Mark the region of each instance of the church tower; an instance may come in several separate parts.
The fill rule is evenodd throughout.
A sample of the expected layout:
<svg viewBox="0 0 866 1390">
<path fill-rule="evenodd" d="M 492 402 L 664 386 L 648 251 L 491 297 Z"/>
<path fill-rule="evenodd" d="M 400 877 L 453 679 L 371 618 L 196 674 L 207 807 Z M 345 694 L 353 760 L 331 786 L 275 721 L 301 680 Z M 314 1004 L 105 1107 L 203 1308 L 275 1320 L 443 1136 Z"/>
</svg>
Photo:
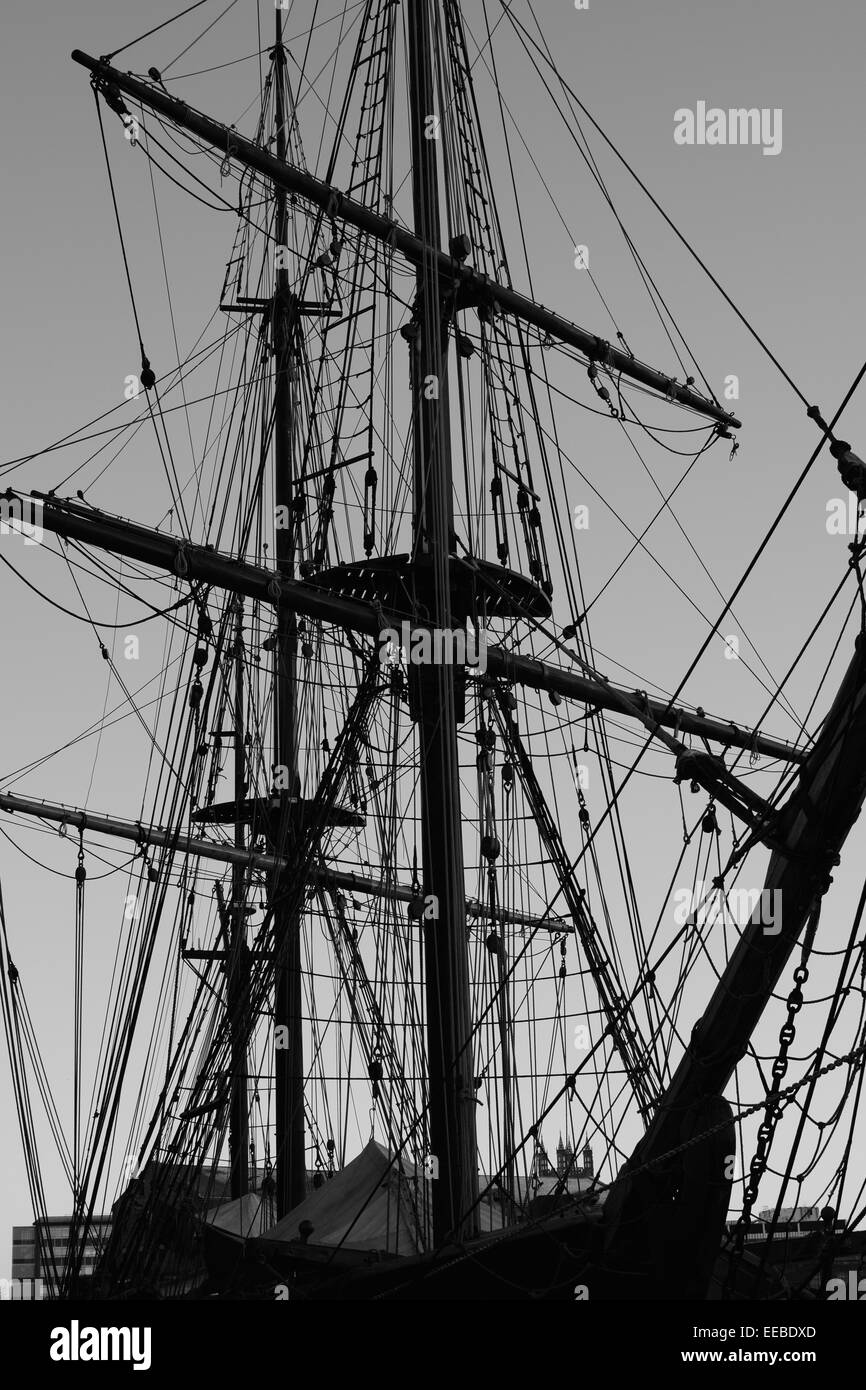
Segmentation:
<svg viewBox="0 0 866 1390">
<path fill-rule="evenodd" d="M 573 1160 L 574 1158 L 574 1149 L 569 1145 L 564 1144 L 561 1133 L 560 1134 L 556 1152 L 556 1166 L 557 1176 L 561 1178 L 570 1175 L 574 1174 Z"/>
</svg>

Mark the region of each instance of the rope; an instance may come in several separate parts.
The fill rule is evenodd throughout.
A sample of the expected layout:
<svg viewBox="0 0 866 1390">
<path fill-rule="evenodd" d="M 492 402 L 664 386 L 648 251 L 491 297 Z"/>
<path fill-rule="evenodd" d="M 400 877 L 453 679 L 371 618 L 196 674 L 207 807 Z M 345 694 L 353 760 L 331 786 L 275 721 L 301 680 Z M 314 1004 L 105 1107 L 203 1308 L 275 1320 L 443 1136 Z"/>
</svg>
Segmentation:
<svg viewBox="0 0 866 1390">
<path fill-rule="evenodd" d="M 634 1177 L 664 1163 L 729 1128 L 730 1120 L 724 1120 L 666 1152 L 630 1170 L 627 1177 Z M 383 1300 L 423 1280 L 431 1278 L 468 1259 L 473 1259 L 481 1252 L 463 1250 L 460 1254 L 442 1264 L 375 1296 L 374 1301 Z M 813 1076 L 817 1080 L 842 1066 L 862 1059 L 866 1054 L 866 1042 L 849 1053 L 827 1064 Z M 615 1180 L 610 1183 L 597 1185 L 591 1192 L 577 1198 L 573 1206 L 580 1207 L 589 1201 L 596 1202 L 600 1193 L 613 1188 Z M 777 1101 L 789 1098 L 813 1079 L 808 1076 L 777 1093 Z M 766 1108 L 766 1100 L 762 1099 L 738 1113 L 735 1118 L 739 1121 Z M 550 1217 L 540 1216 L 520 1227 L 521 1236 L 534 1228 L 540 1228 Z M 484 1243 L 484 1251 L 514 1236 L 513 1228 Z"/>
<path fill-rule="evenodd" d="M 785 380 L 804 405 L 809 406 L 807 399 L 766 343 L 724 289 L 692 246 L 660 205 L 632 167 L 606 134 L 573 90 L 558 71 L 554 64 L 511 12 L 510 0 L 499 0 L 510 21 L 518 28 L 555 74 L 563 88 L 577 105 L 638 185 L 689 253 L 706 275 L 765 353 L 777 368 Z M 530 56 L 530 60 L 537 71 L 537 66 Z M 526 44 L 521 37 L 525 49 Z"/>
<path fill-rule="evenodd" d="M 105 133 L 101 107 L 97 87 L 93 86 L 93 92 L 109 183 L 113 207 L 133 314 L 143 363 L 146 359 L 138 313 L 132 283 L 128 259 L 119 212 Z"/>
<path fill-rule="evenodd" d="M 185 15 L 201 7 L 208 0 L 197 0 L 195 3 L 121 47 L 102 57 L 102 61 L 110 62 L 119 54 L 168 26 Z"/>
<path fill-rule="evenodd" d="M 165 617 L 191 602 L 194 596 L 190 594 L 163 610 L 155 609 L 144 597 L 137 600 L 153 610 L 147 617 L 130 620 L 125 623 L 112 623 L 96 620 L 68 609 L 44 593 L 22 575 L 6 557 L 0 554 L 0 561 L 7 565 L 21 582 L 41 599 L 65 615 L 93 626 L 108 629 L 118 629 L 127 628 L 134 622 L 137 626 L 159 617 Z"/>
</svg>

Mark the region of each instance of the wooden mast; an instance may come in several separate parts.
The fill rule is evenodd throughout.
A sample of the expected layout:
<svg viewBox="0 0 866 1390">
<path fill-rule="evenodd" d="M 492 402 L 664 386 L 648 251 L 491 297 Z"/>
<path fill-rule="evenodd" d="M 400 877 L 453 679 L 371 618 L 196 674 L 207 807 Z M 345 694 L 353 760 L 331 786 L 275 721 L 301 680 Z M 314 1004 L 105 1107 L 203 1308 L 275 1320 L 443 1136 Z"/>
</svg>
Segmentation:
<svg viewBox="0 0 866 1390">
<path fill-rule="evenodd" d="M 504 286 L 452 259 L 440 246 L 437 134 L 433 98 L 430 0 L 407 0 L 414 214 L 414 235 L 286 162 L 284 111 L 278 107 L 277 157 L 145 83 L 77 52 L 72 56 L 92 71 L 100 89 L 116 111 L 123 90 L 272 180 L 277 198 L 277 225 L 285 228 L 286 192 L 293 191 L 328 213 L 391 245 L 417 267 L 416 338 L 411 347 L 415 480 L 414 559 L 424 559 L 430 578 L 424 626 L 451 629 L 451 570 L 454 564 L 451 501 L 450 429 L 447 390 L 447 325 L 442 312 L 444 293 L 460 288 L 467 301 L 495 305 L 631 377 L 729 428 L 739 423 L 715 405 Z M 439 919 L 425 926 L 430 1057 L 432 1150 L 440 1164 L 435 1193 L 435 1239 L 472 1233 L 459 1225 L 460 1214 L 473 1205 L 476 1175 L 469 1002 L 453 668 L 444 666 L 425 668 L 418 683 L 422 761 L 422 800 L 425 891 L 439 898 Z M 295 790 L 296 760 L 293 720 L 295 640 L 292 614 L 304 611 L 361 631 L 375 632 L 379 621 L 364 606 L 336 595 L 310 591 L 294 580 L 290 535 L 277 533 L 277 607 L 279 633 L 277 755 L 290 774 L 289 796 Z M 285 1139 L 283 1211 L 303 1198 L 303 1068 L 300 1047 L 300 932 L 279 924 L 287 963 L 284 973 L 297 1034 L 282 1067 L 284 1099 L 278 1127 Z M 294 314 L 284 271 L 277 271 L 272 323 L 276 368 L 275 502 L 291 503 L 290 362 Z M 543 689 L 553 689 L 634 716 L 619 693 L 570 672 L 557 672 L 538 663 L 495 652 L 488 657 L 492 672 Z M 171 540 L 99 517 L 81 518 L 64 504 L 46 524 L 63 535 L 87 528 L 91 542 L 118 548 L 140 545 L 160 556 L 149 561 L 171 567 L 174 553 Z M 196 554 L 196 564 L 212 568 L 222 586 L 270 596 L 273 580 L 253 567 Z M 646 703 L 645 721 L 671 724 L 675 712 Z M 277 103 L 282 101 L 281 23 L 277 12 Z M 732 728 L 730 742 L 742 746 L 742 732 Z"/>
<path fill-rule="evenodd" d="M 426 986 L 427 1076 L 433 1168 L 433 1243 L 438 1246 L 448 1238 L 463 1239 L 475 1232 L 477 1185 L 474 1073 L 463 864 L 455 669 L 445 663 L 420 667 L 417 681 L 424 895 L 437 903 L 437 915 L 423 921 Z M 449 326 L 443 316 L 443 294 L 449 285 L 441 281 L 438 259 L 430 255 L 417 265 L 417 292 L 410 352 L 414 454 L 414 505 L 413 550 L 416 603 L 423 597 L 431 628 L 451 632 L 451 559 L 454 549 L 447 352 Z M 417 239 L 436 252 L 441 244 L 438 179 L 439 121 L 433 104 L 431 0 L 406 0 L 414 223 Z"/>
<path fill-rule="evenodd" d="M 688 1047 L 658 1105 L 655 1116 L 611 1190 L 605 1210 L 608 1258 L 622 1267 L 650 1258 L 656 1265 L 656 1281 L 674 1296 L 704 1297 L 724 1231 L 731 1178 L 724 1182 L 718 1146 L 711 1134 L 730 1110 L 721 1098 L 808 923 L 831 883 L 831 873 L 866 798 L 866 635 L 861 633 L 844 679 L 812 749 L 801 768 L 798 785 L 771 825 L 776 848 L 769 861 L 764 889 L 703 1014 L 692 1031 Z M 715 1241 L 709 1240 L 706 1196 L 717 1191 Z M 654 1242 L 648 1212 L 666 1225 L 665 1243 Z M 679 1148 L 706 1130 L 709 1136 L 701 1146 L 679 1152 Z M 702 1221 L 688 1211 L 688 1201 L 705 1204 Z M 731 1156 L 736 1135 L 731 1120 L 725 1156 Z"/>
<path fill-rule="evenodd" d="M 227 999 L 231 1031 L 231 1071 L 229 1139 L 230 1165 L 230 1191 L 233 1199 L 241 1197 L 249 1191 L 249 1142 L 247 1049 L 244 1019 L 248 989 L 249 960 L 246 939 L 246 887 L 247 871 L 242 860 L 245 848 L 245 835 L 241 809 L 246 792 L 246 753 L 244 737 L 243 638 L 243 599 L 235 598 L 235 639 L 233 655 L 235 668 L 234 769 L 234 791 L 235 807 L 234 846 L 239 855 L 232 868 L 232 902 L 229 917 L 228 948 L 226 955 Z"/>
<path fill-rule="evenodd" d="M 835 700 L 799 773 L 799 785 L 779 811 L 772 829 L 784 848 L 771 854 L 763 892 L 693 1033 L 690 1044 L 661 1101 L 657 1115 L 637 1149 L 635 1160 L 644 1163 L 678 1141 L 675 1128 L 692 1106 L 723 1091 L 746 1050 L 749 1041 L 812 912 L 831 884 L 831 872 L 866 797 L 866 637 L 861 634 Z M 768 894 L 776 894 L 773 921 L 761 920 Z"/>
<path fill-rule="evenodd" d="M 288 1046 L 275 1048 L 276 1207 L 278 1219 L 305 1199 L 306 1189 L 301 953 L 301 912 L 293 903 L 292 885 L 279 876 L 274 881 L 274 940 L 278 961 L 275 994 L 275 1026 L 288 1030 L 279 1036 Z M 276 255 L 275 286 L 271 320 L 274 361 L 274 499 L 277 517 L 291 517 L 293 461 L 292 452 L 292 384 L 294 317 L 285 252 L 288 240 L 287 196 L 285 187 L 275 184 Z M 278 847 L 292 841 L 297 827 L 292 809 L 298 793 L 296 721 L 297 626 L 293 608 L 285 601 L 277 602 L 277 639 L 275 653 L 275 761 L 282 775 L 278 782 L 280 801 Z M 282 12 L 277 8 L 275 18 L 274 79 L 277 159 L 284 164 L 287 155 L 285 95 L 285 55 L 282 43 Z M 290 579 L 294 576 L 293 528 L 276 526 L 276 563 L 280 575 Z"/>
</svg>

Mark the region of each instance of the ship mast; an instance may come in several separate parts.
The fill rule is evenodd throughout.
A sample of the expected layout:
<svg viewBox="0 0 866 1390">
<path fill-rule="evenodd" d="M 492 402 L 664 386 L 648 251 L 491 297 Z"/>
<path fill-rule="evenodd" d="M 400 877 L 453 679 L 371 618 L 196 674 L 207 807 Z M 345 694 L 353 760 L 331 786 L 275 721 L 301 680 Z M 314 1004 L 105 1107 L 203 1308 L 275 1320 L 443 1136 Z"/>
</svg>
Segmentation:
<svg viewBox="0 0 866 1390">
<path fill-rule="evenodd" d="M 476 1208 L 477 1172 L 474 1077 L 462 842 L 455 667 L 445 664 L 422 666 L 417 681 L 424 894 L 437 904 L 438 914 L 423 922 L 425 960 L 430 1141 L 433 1164 L 433 1245 L 449 1237 L 461 1239 L 473 1234 L 469 1214 Z M 417 265 L 415 314 L 410 349 L 414 453 L 414 506 L 413 549 L 416 605 L 423 594 L 431 627 L 443 633 L 452 631 L 450 567 L 454 548 L 447 353 L 448 332 L 438 260 L 429 255 Z M 438 119 L 433 106 L 431 0 L 409 0 L 406 7 L 414 222 L 417 239 L 435 251 L 441 247 L 438 170 Z"/>
<path fill-rule="evenodd" d="M 866 743 L 866 661 L 862 637 L 847 677 L 811 754 L 694 715 L 535 660 L 493 648 L 488 667 L 492 677 L 566 695 L 638 720 L 678 756 L 677 773 L 712 792 L 773 850 L 767 884 L 784 898 L 784 926 L 769 937 L 757 917 L 745 931 L 645 1135 L 614 1188 L 606 1213 L 609 1249 L 627 1261 L 642 1250 L 647 1187 L 688 1215 L 680 1163 L 652 1172 L 669 1153 L 692 1144 L 692 1132 L 721 1095 L 810 916 L 828 886 L 830 869 L 866 797 L 862 750 Z M 413 626 L 447 633 L 462 626 L 470 611 L 454 527 L 448 369 L 449 318 L 453 308 L 498 308 L 580 350 L 590 359 L 715 421 L 722 434 L 739 423 L 718 406 L 465 264 L 465 237 L 442 249 L 439 149 L 434 77 L 438 7 L 433 0 L 405 0 L 413 210 L 413 233 L 289 164 L 286 125 L 288 86 L 279 7 L 273 61 L 276 133 L 275 156 L 155 88 L 77 52 L 73 56 L 93 73 L 96 88 L 120 115 L 126 91 L 273 183 L 277 248 L 287 249 L 289 192 L 393 249 L 415 268 L 416 295 L 408 333 L 414 472 L 411 587 Z M 290 876 L 302 830 L 298 750 L 297 665 L 299 613 L 377 638 L 384 609 L 295 579 L 294 528 L 277 524 L 274 573 L 53 498 L 46 498 L 45 528 L 187 576 L 205 576 L 224 589 L 275 604 L 273 747 L 278 810 L 269 824 L 270 855 L 258 854 L 243 832 L 242 806 L 247 788 L 243 729 L 242 604 L 236 610 L 234 845 L 214 847 L 150 827 L 152 841 L 219 858 L 233 865 L 232 916 L 226 918 L 229 1013 L 238 1022 L 233 1034 L 230 1127 L 233 1196 L 248 1186 L 247 1057 L 242 1018 L 247 989 L 244 905 L 248 873 L 256 866 L 269 869 L 275 965 L 274 1024 L 286 1028 L 289 1046 L 275 1050 L 277 1216 L 301 1203 L 306 1190 L 301 932 L 303 903 Z M 458 727 L 464 716 L 460 673 L 449 661 L 409 668 L 410 704 L 417 723 L 423 892 L 436 909 L 421 922 L 425 966 L 427 1070 L 434 1246 L 474 1235 L 478 1185 L 470 980 L 462 837 Z M 273 355 L 273 499 L 277 517 L 293 515 L 294 374 L 302 305 L 291 292 L 285 254 L 277 258 L 266 321 Z M 679 740 L 684 733 L 710 735 L 729 745 L 771 751 L 802 765 L 801 786 L 776 815 L 717 759 L 689 751 Z M 45 808 L 6 794 L 0 807 L 75 822 L 62 808 Z M 104 818 L 106 832 L 143 839 L 145 830 Z M 414 888 L 367 884 L 369 890 L 415 900 Z"/>
<path fill-rule="evenodd" d="M 249 1140 L 246 1033 L 243 1018 L 248 990 L 248 954 L 246 942 L 246 892 L 247 872 L 241 858 L 246 847 L 241 807 L 246 793 L 246 759 L 244 739 L 243 634 L 243 600 L 236 597 L 234 658 L 235 668 L 234 770 L 235 811 L 234 846 L 239 855 L 232 868 L 232 903 L 226 950 L 227 1004 L 231 1025 L 231 1093 L 229 1135 L 230 1159 L 230 1189 L 232 1198 L 240 1198 L 249 1191 Z"/>
<path fill-rule="evenodd" d="M 278 1219 L 302 1201 L 306 1194 L 301 953 L 301 915 L 289 886 L 280 875 L 275 879 L 274 938 L 277 967 L 275 995 L 275 1026 L 285 1026 L 287 1046 L 275 1048 L 276 1203 Z M 274 295 L 271 318 L 274 359 L 274 498 L 276 518 L 291 516 L 292 484 L 292 376 L 294 315 L 284 248 L 288 241 L 287 198 L 285 187 L 274 185 L 277 252 Z M 300 827 L 293 822 L 293 808 L 299 808 L 296 726 L 297 626 L 294 610 L 283 600 L 276 607 L 277 626 L 275 656 L 275 761 L 281 772 L 278 844 Z M 287 153 L 285 95 L 285 55 L 282 42 L 282 12 L 277 8 L 275 18 L 274 80 L 277 159 L 285 163 Z M 293 528 L 276 525 L 276 564 L 280 574 L 290 579 L 294 575 Z"/>
<path fill-rule="evenodd" d="M 724 1230 L 731 1180 L 721 1181 L 721 1164 L 712 1137 L 724 1118 L 730 1119 L 725 1158 L 735 1150 L 735 1133 L 730 1109 L 721 1098 L 797 945 L 808 941 L 807 924 L 816 918 L 846 840 L 866 799 L 866 636 L 860 633 L 846 674 L 814 745 L 799 771 L 799 784 L 776 813 L 771 835 L 756 836 L 774 847 L 767 869 L 765 887 L 703 1014 L 694 1027 L 687 1048 L 661 1099 L 651 1124 L 620 1173 L 606 1203 L 607 1253 L 617 1262 L 636 1264 L 649 1258 L 655 1266 L 657 1284 L 670 1297 L 704 1297 Z M 667 1234 L 661 1254 L 645 1212 L 664 1222 Z M 767 1094 L 768 1110 L 778 1105 L 781 1080 L 774 1067 Z M 775 895 L 774 924 L 766 927 L 761 906 L 765 895 Z M 705 1194 L 718 1193 L 714 1242 Z M 703 1145 L 694 1151 L 695 1134 L 707 1130 Z M 696 1221 L 694 1203 L 702 1204 L 703 1217 Z"/>
<path fill-rule="evenodd" d="M 474 612 L 471 578 L 484 564 L 459 560 L 453 527 L 447 356 L 450 308 L 496 308 L 583 352 L 590 359 L 715 421 L 722 434 L 739 423 L 719 406 L 468 265 L 465 236 L 441 249 L 438 121 L 434 106 L 434 8 L 430 0 L 406 0 L 414 228 L 411 232 L 288 162 L 286 134 L 286 81 L 280 10 L 276 12 L 275 79 L 276 153 L 271 153 L 153 86 L 76 51 L 72 57 L 91 71 L 96 88 L 120 117 L 129 116 L 120 93 L 128 93 L 270 181 L 274 189 L 277 247 L 287 247 L 287 195 L 300 196 L 333 221 L 340 220 L 388 246 L 416 269 L 416 298 L 409 332 L 414 460 L 413 550 L 410 571 L 413 627 L 450 632 Z M 302 614 L 377 637 L 387 607 L 295 579 L 292 529 L 276 526 L 276 574 L 186 543 L 137 526 L 46 497 L 43 525 L 184 575 L 206 577 L 221 588 L 273 603 L 276 611 L 274 753 L 280 812 L 269 825 L 274 872 L 271 888 L 276 965 L 275 1024 L 285 1027 L 289 1044 L 275 1053 L 277 1205 L 281 1216 L 305 1197 L 304 1079 L 302 1022 L 301 907 L 284 871 L 301 831 L 296 722 L 297 615 Z M 456 669 L 446 662 L 410 668 L 410 703 L 418 724 L 424 897 L 437 905 L 421 922 L 424 938 L 429 1100 L 434 1245 L 473 1235 L 477 1185 L 475 1098 L 457 735 L 463 702 Z M 273 298 L 267 307 L 274 360 L 274 501 L 277 518 L 292 513 L 292 370 L 302 305 L 291 292 L 283 254 L 276 262 Z M 679 734 L 680 713 L 572 672 L 493 648 L 488 654 L 488 673 L 540 689 L 550 689 L 634 716 L 678 752 L 682 745 L 662 732 L 673 720 Z M 685 716 L 704 733 L 721 731 L 702 716 Z M 528 580 L 504 613 L 517 617 Z M 723 742 L 739 743 L 745 733 L 725 725 Z M 230 863 L 250 850 L 236 844 Z"/>
</svg>

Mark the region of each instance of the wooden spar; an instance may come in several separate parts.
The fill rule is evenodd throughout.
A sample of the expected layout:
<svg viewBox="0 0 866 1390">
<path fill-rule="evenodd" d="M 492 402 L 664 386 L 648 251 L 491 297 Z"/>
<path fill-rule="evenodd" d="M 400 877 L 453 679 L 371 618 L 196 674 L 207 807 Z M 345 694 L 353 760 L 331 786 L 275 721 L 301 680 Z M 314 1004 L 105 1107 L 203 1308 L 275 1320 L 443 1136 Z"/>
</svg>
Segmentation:
<svg viewBox="0 0 866 1390">
<path fill-rule="evenodd" d="M 769 932 L 759 916 L 744 932 L 631 1164 L 647 1164 L 683 1139 L 685 1120 L 706 1097 L 720 1096 L 748 1043 L 808 919 L 830 882 L 830 869 L 860 811 L 866 790 L 866 664 L 862 637 L 839 693 L 811 753 L 598 681 L 494 648 L 487 655 L 488 676 L 554 692 L 641 722 L 655 735 L 663 728 L 800 764 L 800 786 L 772 822 L 757 821 L 773 849 L 766 890 L 779 894 L 784 908 L 778 931 Z M 392 248 L 417 268 L 419 344 L 413 348 L 415 453 L 415 544 L 431 556 L 437 582 L 431 622 L 449 628 L 450 474 L 447 396 L 435 406 L 423 403 L 418 383 L 444 368 L 448 336 L 442 306 L 446 296 L 457 309 L 493 305 L 576 349 L 589 359 L 709 418 L 726 431 L 740 424 L 721 407 L 439 250 L 436 146 L 426 148 L 418 132 L 433 107 L 430 0 L 406 0 L 413 131 L 414 234 L 286 163 L 284 141 L 276 156 L 152 86 L 77 51 L 71 56 L 92 72 L 95 86 L 118 111 L 124 91 L 235 161 L 266 176 L 275 188 L 283 220 L 288 192 Z M 474 1112 L 464 1086 L 462 1109 L 448 1092 L 449 1072 L 471 1019 L 465 1006 L 462 955 L 454 948 L 468 905 L 463 897 L 453 672 L 447 668 L 420 678 L 425 890 L 447 887 L 444 930 L 427 951 L 434 1149 L 444 1161 L 443 1183 L 436 1189 L 436 1240 L 473 1234 L 455 1219 L 471 1205 L 474 1180 Z M 139 558 L 185 577 L 252 593 L 276 605 L 282 690 L 277 686 L 279 757 L 294 771 L 293 711 L 286 665 L 294 616 L 299 613 L 376 637 L 384 615 L 371 607 L 294 581 L 284 548 L 277 575 L 156 534 L 52 503 L 56 531 Z M 283 457 L 276 459 L 276 497 L 290 500 L 291 460 L 278 404 L 276 436 L 283 439 Z M 303 1166 L 303 1093 L 295 1087 L 289 1101 L 300 1114 L 300 1160 L 292 1159 L 296 1178 Z M 110 527 L 125 532 L 138 551 L 105 542 Z M 271 325 L 278 327 L 280 281 Z M 238 846 L 248 865 L 256 857 Z M 257 856 L 281 866 L 280 856 Z M 293 1036 L 292 1059 L 301 1058 Z"/>
<path fill-rule="evenodd" d="M 277 962 L 275 986 L 275 1024 L 287 1028 L 287 1046 L 275 1049 L 276 1218 L 280 1219 L 306 1197 L 304 1037 L 302 1015 L 301 915 L 289 885 L 279 876 L 274 881 L 274 933 Z M 271 325 L 274 360 L 274 500 L 277 509 L 290 516 L 293 491 L 293 420 L 292 381 L 295 352 L 295 319 L 284 252 L 277 261 Z M 292 821 L 292 803 L 298 778 L 296 697 L 297 679 L 297 622 L 291 603 L 281 595 L 276 602 L 277 629 L 274 666 L 275 760 L 287 773 L 288 788 L 281 792 L 279 840 L 293 842 L 296 828 Z M 275 14 L 275 46 L 273 58 L 277 158 L 281 164 L 286 158 L 285 59 L 282 42 L 282 13 L 278 7 Z M 289 580 L 294 576 L 293 527 L 276 527 L 276 555 L 279 574 Z M 274 184 L 276 248 L 285 248 L 288 238 L 287 197 L 285 186 Z"/>
<path fill-rule="evenodd" d="M 280 856 L 191 837 L 166 828 L 24 797 L 6 792 L 0 794 L 0 811 L 20 814 L 129 841 L 142 846 L 167 846 L 180 853 L 272 874 L 284 868 L 288 860 Z M 322 867 L 313 870 L 310 876 L 311 885 L 334 888 L 349 893 L 408 904 L 418 904 L 418 896 L 411 885 L 372 879 L 353 871 Z M 574 932 L 571 923 L 553 915 L 543 916 L 500 907 L 492 914 L 487 904 L 478 899 L 466 898 L 466 916 L 474 920 L 494 920 L 557 934 Z"/>
<path fill-rule="evenodd" d="M 104 95 L 107 87 L 113 109 L 118 110 L 118 96 L 110 91 L 112 87 L 127 94 L 196 135 L 230 159 L 259 172 L 275 185 L 307 200 L 330 217 L 342 220 L 392 247 L 416 267 L 425 266 L 445 284 L 460 290 L 469 303 L 496 304 L 505 312 L 585 354 L 590 359 L 672 400 L 680 403 L 727 428 L 740 428 L 740 421 L 709 400 L 553 312 L 454 259 L 400 225 L 345 197 L 341 192 L 275 156 L 233 130 L 192 109 L 187 103 L 76 49 L 71 58 L 90 71 Z"/>
<path fill-rule="evenodd" d="M 89 545 L 131 558 L 187 579 L 275 605 L 280 597 L 296 614 L 376 637 L 388 619 L 365 602 L 317 589 L 314 583 L 288 579 L 274 571 L 220 554 L 211 547 L 195 545 L 150 528 L 120 519 L 70 501 L 32 492 L 41 504 L 39 524 L 45 529 Z M 490 644 L 486 648 L 487 675 L 531 688 L 556 693 L 597 709 L 609 710 L 631 719 L 638 717 L 635 706 L 646 715 L 642 722 L 651 724 L 793 764 L 803 763 L 807 752 L 781 740 L 647 697 L 645 692 L 627 690 Z M 8 489 L 5 495 L 10 498 L 20 495 Z"/>
<path fill-rule="evenodd" d="M 817 738 L 800 771 L 798 787 L 778 813 L 777 831 L 786 843 L 786 854 L 773 853 L 767 869 L 765 891 L 779 896 L 760 899 L 701 1018 L 693 1030 L 689 1046 L 659 1104 L 656 1116 L 623 1172 L 657 1158 L 682 1141 L 686 1118 L 705 1100 L 722 1094 L 745 1050 L 812 911 L 830 886 L 832 870 L 866 797 L 866 639 L 858 635 L 853 656 L 838 693 Z M 772 923 L 761 909 L 768 900 L 774 904 Z"/>
<path fill-rule="evenodd" d="M 228 918 L 229 951 L 226 961 L 226 985 L 227 1007 L 231 1037 L 231 1070 L 229 1124 L 230 1190 L 232 1198 L 240 1198 L 249 1191 L 249 1138 L 247 1034 L 244 1017 L 248 992 L 248 963 L 245 910 L 247 870 L 243 862 L 245 831 L 240 809 L 246 790 L 246 761 L 244 739 L 243 642 L 243 602 L 239 597 L 235 602 L 234 693 L 235 699 L 233 740 L 235 803 L 234 846 L 239 856 L 232 866 L 232 900 Z"/>
<path fill-rule="evenodd" d="M 456 675 L 453 665 L 440 662 L 413 671 L 417 701 L 421 831 L 424 894 L 438 905 L 434 917 L 422 920 L 425 971 L 427 1076 L 429 1103 L 429 1140 L 434 1168 L 432 1188 L 432 1233 L 434 1247 L 477 1234 L 478 1165 L 472 1015 L 465 907 Z M 439 632 L 452 631 L 451 568 L 454 559 L 453 496 L 447 354 L 449 335 L 446 299 L 449 286 L 447 264 L 434 252 L 417 263 L 414 321 L 417 332 L 409 341 L 414 469 L 413 550 L 429 561 L 433 580 L 428 600 L 430 625 Z M 439 250 L 440 241 L 438 140 L 431 138 L 430 124 L 435 118 L 431 0 L 409 0 L 405 8 L 408 56 L 412 186 L 415 230 L 419 243 Z"/>
</svg>

